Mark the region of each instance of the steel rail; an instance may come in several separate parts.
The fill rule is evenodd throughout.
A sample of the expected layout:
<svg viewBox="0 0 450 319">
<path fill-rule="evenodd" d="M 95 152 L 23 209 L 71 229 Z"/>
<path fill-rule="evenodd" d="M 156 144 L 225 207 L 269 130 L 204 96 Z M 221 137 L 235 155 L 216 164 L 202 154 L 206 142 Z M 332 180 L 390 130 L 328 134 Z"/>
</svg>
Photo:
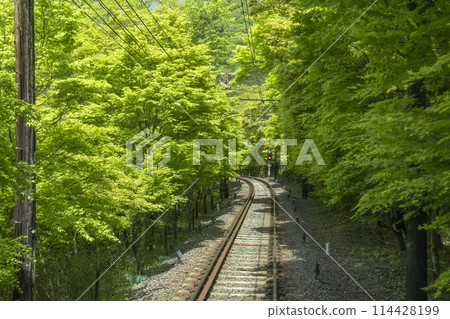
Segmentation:
<svg viewBox="0 0 450 319">
<path fill-rule="evenodd" d="M 276 204 L 275 200 L 276 194 L 270 184 L 267 182 L 258 178 L 250 177 L 241 177 L 239 179 L 247 183 L 249 187 L 248 197 L 239 214 L 229 231 L 222 242 L 210 265 L 201 280 L 196 289 L 192 295 L 190 300 L 202 301 L 206 300 L 210 292 L 230 250 L 253 201 L 255 194 L 255 186 L 250 180 L 257 181 L 265 185 L 269 189 L 272 201 L 273 230 L 272 237 L 272 286 L 273 284 L 272 300 L 276 301 L 278 299 L 277 282 L 277 270 L 276 247 Z"/>
<path fill-rule="evenodd" d="M 272 280 L 273 288 L 272 301 L 278 301 L 277 276 L 277 257 L 276 259 L 277 254 L 276 227 L 276 194 L 275 192 L 269 183 L 263 180 L 258 178 L 253 177 L 251 178 L 264 184 L 269 188 L 271 195 L 272 202 L 273 230 L 273 235 L 272 239 L 273 243 L 272 252 Z"/>
<path fill-rule="evenodd" d="M 209 293 L 231 247 L 250 207 L 255 195 L 255 187 L 251 182 L 242 178 L 238 178 L 247 183 L 249 187 L 248 197 L 239 214 L 232 226 L 230 230 L 222 241 L 220 246 L 211 263 L 191 297 L 190 300 L 204 301 Z"/>
</svg>

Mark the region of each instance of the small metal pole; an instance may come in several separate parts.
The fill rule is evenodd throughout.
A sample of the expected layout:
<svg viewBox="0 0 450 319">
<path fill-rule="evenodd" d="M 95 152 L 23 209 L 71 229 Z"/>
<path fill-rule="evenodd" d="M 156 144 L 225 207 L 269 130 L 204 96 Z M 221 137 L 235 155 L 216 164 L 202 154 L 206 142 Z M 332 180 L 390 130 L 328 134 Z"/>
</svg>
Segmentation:
<svg viewBox="0 0 450 319">
<path fill-rule="evenodd" d="M 182 259 L 184 259 L 184 255 L 180 252 L 182 251 L 177 251 L 176 254 L 180 262 L 182 262 Z"/>
</svg>

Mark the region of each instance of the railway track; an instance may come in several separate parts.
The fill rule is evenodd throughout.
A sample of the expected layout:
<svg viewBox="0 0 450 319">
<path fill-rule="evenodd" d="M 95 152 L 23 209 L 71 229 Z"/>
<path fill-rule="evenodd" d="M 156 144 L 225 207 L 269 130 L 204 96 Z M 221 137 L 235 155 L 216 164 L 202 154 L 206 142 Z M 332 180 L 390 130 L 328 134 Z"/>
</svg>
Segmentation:
<svg viewBox="0 0 450 319">
<path fill-rule="evenodd" d="M 249 188 L 248 197 L 233 225 L 222 241 L 216 253 L 192 295 L 191 300 L 277 300 L 276 242 L 275 211 L 274 192 L 269 184 L 263 180 L 250 177 L 243 177 L 239 179 L 248 184 Z"/>
</svg>

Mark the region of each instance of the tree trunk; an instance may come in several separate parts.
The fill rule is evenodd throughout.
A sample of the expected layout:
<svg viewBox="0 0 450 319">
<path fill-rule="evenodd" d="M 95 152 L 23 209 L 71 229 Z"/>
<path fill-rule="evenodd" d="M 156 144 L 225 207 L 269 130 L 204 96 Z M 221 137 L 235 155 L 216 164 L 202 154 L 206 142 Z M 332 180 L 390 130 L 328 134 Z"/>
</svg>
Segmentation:
<svg viewBox="0 0 450 319">
<path fill-rule="evenodd" d="M 137 249 L 136 245 L 133 245 L 131 248 L 134 257 L 136 262 L 136 271 L 139 272 L 140 266 L 140 262 L 138 249 Z"/>
<path fill-rule="evenodd" d="M 173 216 L 173 247 L 176 247 L 177 234 L 177 230 L 178 212 L 178 205 L 176 205 L 175 208 Z"/>
<path fill-rule="evenodd" d="M 417 228 L 427 222 L 427 214 L 420 209 L 417 215 L 407 221 L 406 238 L 406 262 L 407 266 L 406 281 L 406 296 L 407 300 L 418 301 L 427 300 L 427 293 L 421 289 L 427 287 L 427 235 L 426 231 Z M 426 92 L 422 87 L 423 79 L 419 79 L 407 87 L 407 93 L 411 101 L 411 108 L 421 107 L 422 108 L 426 108 L 428 103 Z M 413 168 L 417 166 L 409 163 L 408 168 Z"/>
<path fill-rule="evenodd" d="M 302 197 L 303 199 L 307 199 L 308 193 L 308 187 L 307 180 L 308 179 L 304 178 L 302 180 Z"/>
<path fill-rule="evenodd" d="M 74 253 L 76 256 L 78 252 L 76 240 L 77 240 L 77 233 L 75 233 L 73 239 Z"/>
<path fill-rule="evenodd" d="M 195 201 L 195 218 L 198 219 L 199 215 L 199 205 L 200 191 L 198 191 Z"/>
<path fill-rule="evenodd" d="M 215 210 L 214 209 L 214 194 L 212 192 L 210 199 L 210 201 L 211 211 Z"/>
<path fill-rule="evenodd" d="M 400 250 L 402 251 L 406 251 L 406 224 L 403 220 L 402 212 L 398 209 L 394 209 L 390 211 L 390 212 L 387 216 L 387 222 L 391 227 L 391 228 L 395 235 L 398 241 Z"/>
<path fill-rule="evenodd" d="M 205 216 L 207 213 L 207 196 L 205 193 L 203 196 L 203 212 Z"/>
<path fill-rule="evenodd" d="M 186 208 L 187 214 L 186 213 L 187 219 L 188 228 L 187 231 L 190 232 L 191 228 L 191 209 L 190 205 L 191 207 L 191 202 L 189 201 Z"/>
<path fill-rule="evenodd" d="M 225 199 L 229 198 L 229 194 L 228 181 L 228 177 L 226 177 L 223 179 L 224 185 L 224 197 Z"/>
<path fill-rule="evenodd" d="M 96 280 L 94 292 L 94 301 L 98 301 L 99 296 L 99 292 L 100 272 L 100 268 L 98 264 L 96 271 Z"/>
<path fill-rule="evenodd" d="M 226 177 L 222 179 L 221 178 L 219 185 L 220 183 L 220 198 L 221 200 L 226 199 L 229 197 L 228 180 L 228 178 Z"/>
<path fill-rule="evenodd" d="M 23 300 L 27 301 L 34 300 L 35 284 L 35 232 L 36 214 L 34 174 L 27 169 L 24 173 L 27 179 L 25 185 L 20 185 L 15 201 L 14 224 L 14 236 L 20 238 L 21 242 L 30 248 L 30 255 L 24 255 L 19 273 L 19 285 L 21 292 L 16 289 L 13 294 L 13 300 Z M 34 43 L 34 0 L 15 0 L 15 57 L 16 63 L 15 67 L 16 77 L 16 82 L 18 86 L 18 93 L 17 98 L 25 101 L 30 104 L 35 104 L 35 66 Z M 16 119 L 16 161 L 26 163 L 29 167 L 35 163 L 35 147 L 36 145 L 34 129 L 27 125 L 28 118 L 20 116 Z"/>
<path fill-rule="evenodd" d="M 432 270 L 432 277 L 434 281 L 439 277 L 440 273 L 440 265 L 439 250 L 441 246 L 441 239 L 439 235 L 435 229 L 431 229 L 430 232 L 430 248 L 431 252 Z M 436 210 L 433 209 L 430 220 L 429 224 L 433 223 L 432 222 L 436 217 Z"/>
<path fill-rule="evenodd" d="M 167 256 L 169 254 L 168 247 L 168 227 L 165 225 L 164 224 L 163 231 L 163 237 L 164 247 L 165 255 Z"/>
<path fill-rule="evenodd" d="M 427 292 L 421 289 L 427 287 L 427 234 L 425 230 L 420 230 L 417 228 L 427 222 L 427 218 L 426 213 L 422 211 L 419 211 L 418 215 L 412 218 L 407 221 L 406 238 L 406 299 L 410 301 L 427 301 Z"/>
<path fill-rule="evenodd" d="M 406 249 L 406 243 L 402 233 L 399 231 L 393 228 L 393 231 L 399 244 L 399 247 L 401 251 L 405 251 Z"/>
<path fill-rule="evenodd" d="M 139 236 L 143 234 L 139 241 L 132 247 L 137 246 L 137 253 L 135 254 L 136 260 L 136 266 L 137 274 L 142 275 L 144 267 L 144 264 L 142 258 L 145 250 L 146 244 L 147 233 L 145 231 L 148 227 L 148 215 L 144 213 L 143 219 L 141 223 L 141 229 L 140 234 L 136 234 Z"/>
</svg>

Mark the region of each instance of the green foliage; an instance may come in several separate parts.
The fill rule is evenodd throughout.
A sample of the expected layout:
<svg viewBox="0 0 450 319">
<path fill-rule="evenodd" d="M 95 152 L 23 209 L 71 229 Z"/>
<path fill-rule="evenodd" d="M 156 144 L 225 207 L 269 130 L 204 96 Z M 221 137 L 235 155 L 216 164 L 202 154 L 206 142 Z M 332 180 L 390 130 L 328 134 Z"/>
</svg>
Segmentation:
<svg viewBox="0 0 450 319">
<path fill-rule="evenodd" d="M 428 290 L 435 291 L 433 295 L 435 299 L 439 298 L 442 294 L 442 293 L 447 292 L 450 290 L 450 270 L 449 270 L 442 272 L 436 281 L 429 287 L 428 286 Z"/>
<path fill-rule="evenodd" d="M 199 178 L 195 188 L 177 203 L 185 206 L 192 194 L 209 194 L 214 181 L 233 174 L 233 170 L 227 162 L 204 162 L 199 166 L 192 166 L 192 138 L 233 138 L 237 136 L 238 122 L 225 116 L 232 108 L 217 84 L 214 66 L 225 62 L 219 60 L 222 49 L 231 52 L 233 44 L 226 43 L 226 37 L 231 34 L 225 27 L 231 18 L 226 12 L 231 5 L 227 2 L 187 4 L 174 3 L 170 6 L 159 6 L 151 11 L 158 24 L 140 2 L 135 8 L 142 21 L 125 5 L 128 15 L 113 1 L 103 1 L 112 11 L 107 13 L 98 1 L 90 4 L 102 15 L 101 19 L 82 1 L 82 5 L 98 23 L 111 32 L 109 25 L 118 32 L 112 34 L 128 53 L 123 51 L 108 35 L 75 6 L 63 0 L 42 0 L 35 3 L 36 83 L 37 104 L 33 108 L 15 100 L 14 67 L 14 7 L 12 1 L 2 0 L 0 4 L 0 150 L 2 154 L 0 176 L 0 259 L 0 288 L 5 299 L 9 298 L 12 289 L 16 284 L 15 273 L 21 251 L 12 236 L 14 197 L 21 174 L 14 157 L 14 120 L 19 114 L 29 116 L 37 132 L 36 173 L 37 219 L 37 272 L 38 300 L 65 300 L 77 298 L 91 283 L 97 270 L 103 271 L 165 211 L 186 188 Z M 126 141 L 145 128 L 171 138 L 172 160 L 164 167 L 156 170 L 152 176 L 126 165 Z M 158 220 L 152 230 L 145 234 L 115 270 L 101 284 L 100 298 L 112 299 L 110 284 L 120 285 L 117 278 L 121 279 L 135 261 L 138 273 L 151 263 L 155 255 L 148 247 L 159 244 L 161 232 L 173 223 L 170 217 Z M 209 21 L 216 26 L 211 34 L 195 24 L 197 11 L 192 7 L 198 5 L 207 8 L 205 12 L 210 18 L 224 14 L 223 18 Z M 154 154 L 156 163 L 164 157 L 163 150 Z M 188 214 L 180 212 L 180 225 L 191 210 L 187 207 Z M 157 38 L 168 54 L 154 41 L 149 31 Z M 84 298 L 92 298 L 91 291 Z"/>
<path fill-rule="evenodd" d="M 448 132 L 450 131 L 449 73 L 448 13 L 445 1 L 422 2 L 396 1 L 377 2 L 360 20 L 315 63 L 317 59 L 370 4 L 345 0 L 316 2 L 315 1 L 290 1 L 279 6 L 285 11 L 269 10 L 260 5 L 260 22 L 256 29 L 256 39 L 265 39 L 261 45 L 261 66 L 267 66 L 267 86 L 270 95 L 275 99 L 314 63 L 312 67 L 284 95 L 276 110 L 278 120 L 268 121 L 268 132 L 279 132 L 279 136 L 301 139 L 313 138 L 323 157 L 327 166 L 308 164 L 296 166 L 293 154 L 288 169 L 294 170 L 314 185 L 315 191 L 327 204 L 356 211 L 354 216 L 370 223 L 381 219 L 395 211 L 404 212 L 411 207 L 427 211 L 436 210 L 439 216 L 433 223 L 442 235 L 449 232 L 448 224 L 450 177 L 450 160 Z M 436 283 L 443 289 L 447 282 L 445 273 Z M 267 21 L 287 21 L 272 29 Z M 415 212 L 399 217 L 404 221 L 411 217 Z M 297 155 L 300 149 L 292 147 L 291 153 Z"/>
<path fill-rule="evenodd" d="M 221 0 L 202 1 L 200 0 L 188 0 L 183 3 L 182 7 L 187 16 L 192 34 L 192 41 L 196 44 L 207 44 L 209 49 L 209 53 L 213 58 L 215 66 L 219 69 L 226 67 L 234 68 L 234 64 L 230 63 L 229 58 L 237 44 L 242 44 L 242 35 L 245 29 L 240 3 L 235 1 Z"/>
<path fill-rule="evenodd" d="M 28 253 L 28 248 L 20 243 L 16 239 L 10 238 L 3 238 L 4 234 L 0 233 L 0 259 L 1 263 L 0 270 L 0 300 L 7 300 L 5 296 L 9 296 L 12 293 L 13 289 L 19 289 L 18 282 L 17 273 L 20 268 L 21 263 L 20 258 Z M 4 226 L 4 221 L 0 215 L 0 225 Z"/>
<path fill-rule="evenodd" d="M 13 76 L 10 72 L 0 69 L 0 152 L 2 155 L 0 157 L 0 300 L 7 300 L 13 289 L 18 288 L 17 273 L 19 269 L 20 261 L 20 257 L 27 253 L 27 248 L 12 238 L 12 215 L 14 207 L 14 202 L 17 185 L 23 178 L 19 173 L 19 165 L 15 162 L 14 145 L 14 120 L 19 115 L 29 115 L 29 105 L 16 100 L 14 96 L 16 92 Z"/>
<path fill-rule="evenodd" d="M 37 132 L 36 174 L 38 299 L 75 299 L 95 280 L 96 272 L 106 269 L 124 249 L 136 240 L 141 239 L 99 287 L 109 287 L 124 284 L 124 273 L 141 273 L 159 255 L 167 253 L 167 233 L 183 226 L 184 236 L 196 223 L 194 209 L 202 198 L 215 195 L 216 182 L 240 169 L 250 174 L 259 174 L 260 167 L 254 163 L 248 167 L 232 167 L 227 160 L 192 165 L 192 139 L 237 139 L 239 150 L 245 147 L 238 141 L 246 136 L 253 144 L 261 138 L 297 138 L 298 146 L 289 147 L 290 157 L 284 175 L 294 172 L 308 179 L 321 199 L 329 205 L 354 210 L 354 217 L 373 224 L 394 212 L 400 212 L 402 221 L 414 215 L 404 213 L 410 207 L 437 212 L 437 218 L 425 227 L 446 235 L 449 231 L 450 148 L 449 43 L 448 10 L 444 1 L 415 1 L 380 1 L 315 63 L 317 59 L 367 7 L 367 3 L 346 0 L 265 2 L 249 1 L 248 27 L 252 28 L 253 59 L 239 1 L 168 1 L 149 10 L 138 0 L 134 13 L 129 16 L 112 0 L 102 1 L 112 10 L 107 12 L 99 1 L 89 2 L 101 17 L 83 2 L 82 6 L 127 52 L 75 6 L 64 0 L 36 0 L 36 107 L 15 100 L 14 65 L 14 6 L 12 0 L 0 0 L 0 229 L 0 294 L 7 300 L 16 284 L 18 258 L 25 248 L 11 237 L 15 194 L 23 176 L 14 154 L 15 118 L 20 115 L 27 116 Z M 172 160 L 151 175 L 126 165 L 126 141 L 144 129 L 171 137 Z M 314 139 L 327 165 L 293 165 L 305 139 Z M 236 72 L 230 91 L 217 84 L 219 70 L 226 66 Z M 251 99 L 276 99 L 314 63 L 312 67 L 274 105 L 251 101 L 240 104 L 237 97 Z M 163 218 L 157 219 L 197 177 L 199 182 Z M 448 289 L 448 270 L 433 285 L 437 297 Z M 120 298 L 101 289 L 100 299 Z M 164 149 L 154 153 L 155 163 L 164 158 Z M 258 117 L 270 106 L 274 106 L 268 116 Z M 242 160 L 246 153 L 239 151 L 238 158 Z M 158 39 L 164 50 L 154 40 L 150 32 Z M 152 229 L 140 237 L 153 224 Z"/>
</svg>

